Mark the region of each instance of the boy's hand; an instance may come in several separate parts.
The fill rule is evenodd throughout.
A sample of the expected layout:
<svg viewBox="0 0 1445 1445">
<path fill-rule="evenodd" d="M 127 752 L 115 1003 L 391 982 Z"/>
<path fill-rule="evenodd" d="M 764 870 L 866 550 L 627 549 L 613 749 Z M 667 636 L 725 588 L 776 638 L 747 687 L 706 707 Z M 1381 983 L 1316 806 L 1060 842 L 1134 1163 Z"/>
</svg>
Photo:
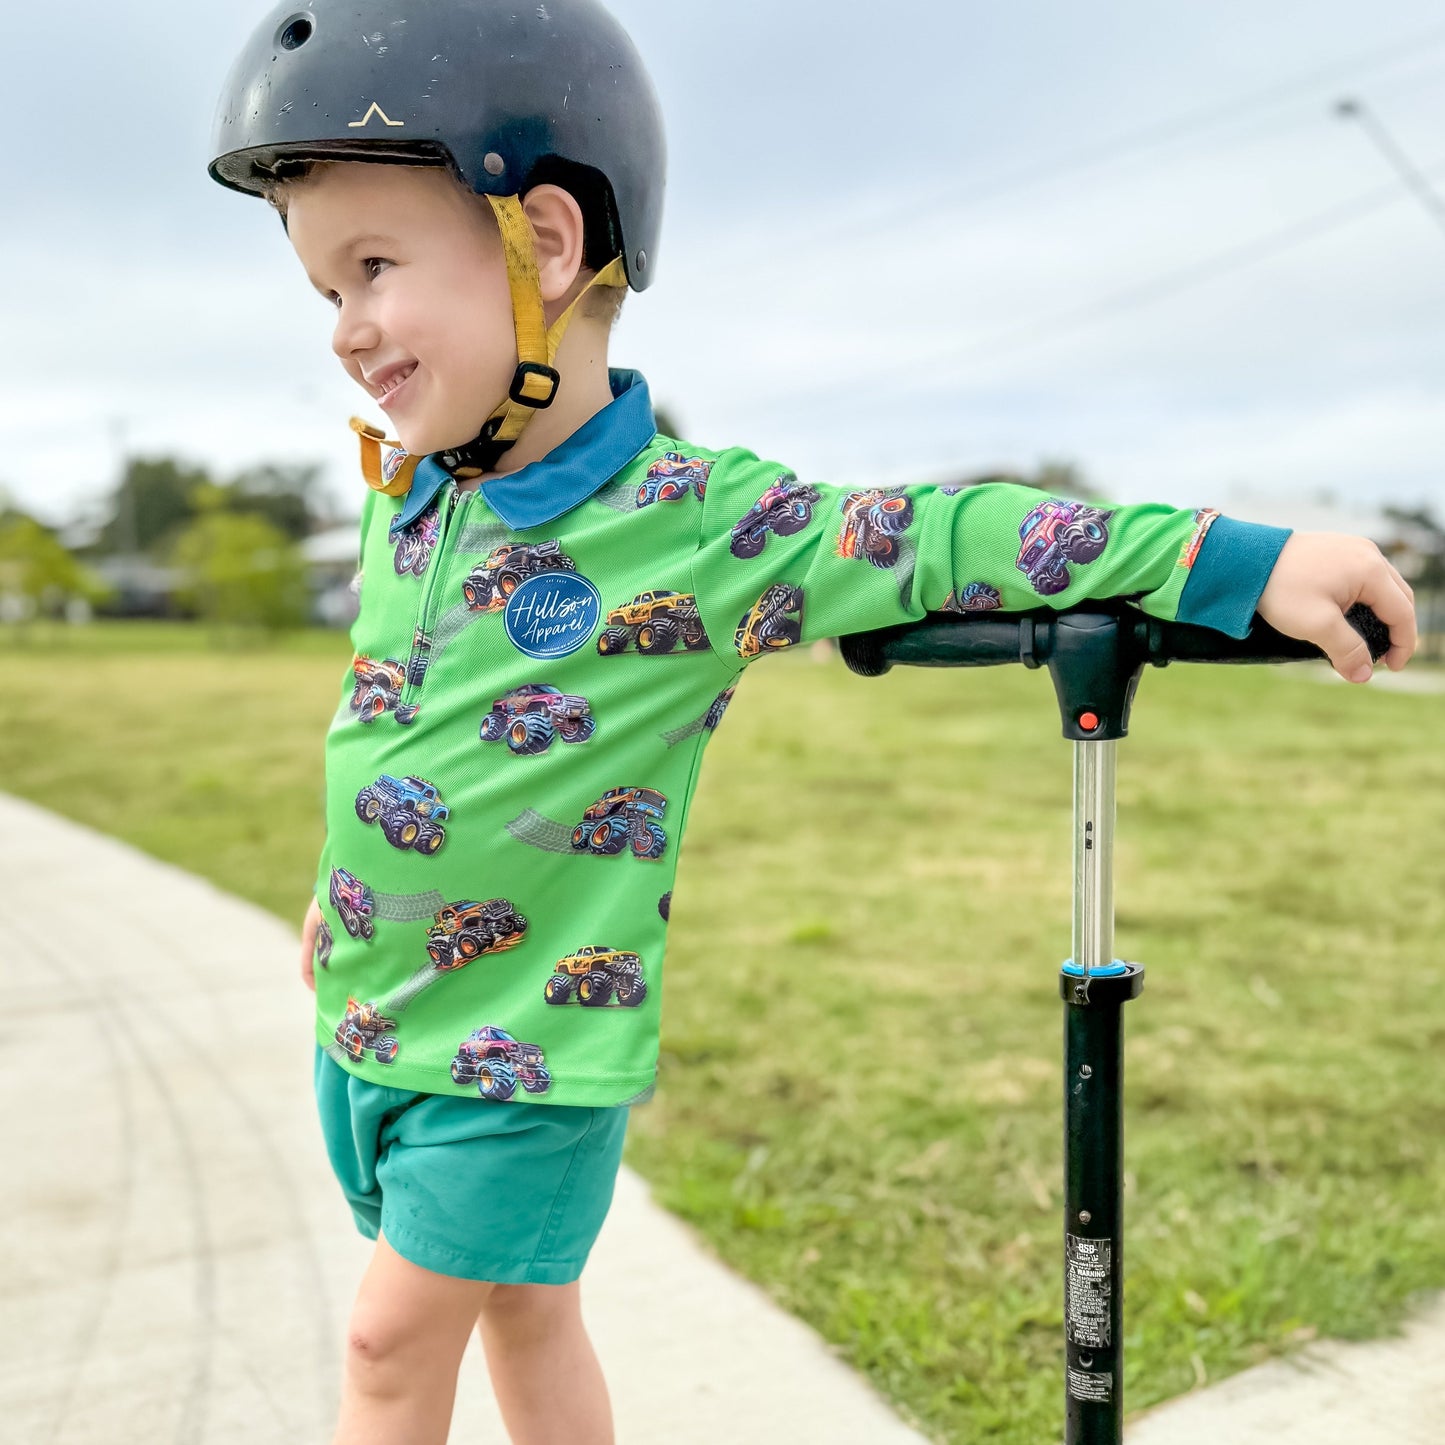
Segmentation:
<svg viewBox="0 0 1445 1445">
<path fill-rule="evenodd" d="M 303 922 L 302 936 L 301 975 L 304 983 L 314 994 L 315 990 L 314 967 L 314 959 L 316 935 L 323 916 L 319 903 L 313 898 Z"/>
<path fill-rule="evenodd" d="M 1296 533 L 1287 540 L 1258 605 L 1258 613 L 1269 625 L 1285 635 L 1320 646 L 1341 678 L 1357 683 L 1369 682 L 1374 670 L 1367 645 L 1343 615 L 1358 602 L 1367 605 L 1389 629 L 1391 645 L 1383 660 L 1393 672 L 1402 670 L 1418 646 L 1413 590 L 1373 542 L 1349 535 L 1326 533 Z"/>
</svg>

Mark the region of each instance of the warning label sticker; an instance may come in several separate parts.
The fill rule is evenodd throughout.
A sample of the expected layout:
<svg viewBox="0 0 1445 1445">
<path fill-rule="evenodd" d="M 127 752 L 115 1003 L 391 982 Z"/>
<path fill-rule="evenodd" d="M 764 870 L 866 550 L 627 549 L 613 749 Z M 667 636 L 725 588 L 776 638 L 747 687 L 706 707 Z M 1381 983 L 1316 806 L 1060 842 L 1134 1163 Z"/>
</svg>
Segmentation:
<svg viewBox="0 0 1445 1445">
<path fill-rule="evenodd" d="M 1112 1372 L 1086 1372 L 1069 1367 L 1067 1371 L 1067 1386 L 1069 1395 L 1077 1401 L 1107 1404 L 1112 1402 L 1113 1382 Z"/>
<path fill-rule="evenodd" d="M 1086 1239 L 1066 1233 L 1065 1313 L 1067 1338 L 1075 1344 L 1100 1349 L 1110 1346 L 1111 1279 L 1112 1240 Z"/>
</svg>

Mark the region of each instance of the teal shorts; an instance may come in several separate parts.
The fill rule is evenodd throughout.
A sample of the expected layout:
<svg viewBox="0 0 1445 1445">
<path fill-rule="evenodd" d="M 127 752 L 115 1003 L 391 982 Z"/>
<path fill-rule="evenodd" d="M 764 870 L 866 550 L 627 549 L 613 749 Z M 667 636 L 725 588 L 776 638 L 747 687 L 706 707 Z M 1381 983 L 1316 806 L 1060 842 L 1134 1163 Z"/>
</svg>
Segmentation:
<svg viewBox="0 0 1445 1445">
<path fill-rule="evenodd" d="M 426 1094 L 380 1086 L 354 1077 L 318 1046 L 315 1063 L 316 1097 L 328 1156 L 362 1234 L 374 1240 L 380 1231 L 398 1254 L 422 1268 L 453 1277 L 508 1284 L 568 1284 L 579 1278 L 611 1203 L 629 1114 L 629 1109 L 505 1103 L 493 1100 Z"/>
</svg>

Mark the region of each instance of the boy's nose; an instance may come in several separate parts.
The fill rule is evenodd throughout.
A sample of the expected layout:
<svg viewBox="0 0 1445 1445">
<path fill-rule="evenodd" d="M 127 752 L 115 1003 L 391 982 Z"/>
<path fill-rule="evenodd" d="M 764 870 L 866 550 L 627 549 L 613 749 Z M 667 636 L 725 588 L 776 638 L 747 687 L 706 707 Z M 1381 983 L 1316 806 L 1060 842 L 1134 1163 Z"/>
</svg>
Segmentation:
<svg viewBox="0 0 1445 1445">
<path fill-rule="evenodd" d="M 379 339 L 378 328 L 359 311 L 343 308 L 339 313 L 333 336 L 332 346 L 334 351 L 343 362 L 352 361 L 359 353 L 375 349 Z"/>
</svg>

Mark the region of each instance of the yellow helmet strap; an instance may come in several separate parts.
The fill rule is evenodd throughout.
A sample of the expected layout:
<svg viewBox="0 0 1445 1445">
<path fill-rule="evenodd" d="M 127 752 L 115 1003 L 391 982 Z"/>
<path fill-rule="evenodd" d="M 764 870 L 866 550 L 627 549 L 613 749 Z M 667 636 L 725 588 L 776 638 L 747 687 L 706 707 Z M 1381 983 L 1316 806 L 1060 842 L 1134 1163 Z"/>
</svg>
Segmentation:
<svg viewBox="0 0 1445 1445">
<path fill-rule="evenodd" d="M 581 301 L 596 286 L 626 287 L 628 283 L 623 259 L 619 256 L 599 271 L 549 330 L 547 326 L 532 230 L 519 197 L 488 196 L 499 226 L 507 268 L 519 362 L 507 398 L 493 412 L 477 441 L 499 444 L 498 455 L 517 441 L 536 412 L 552 406 L 562 380 L 554 365 L 560 345 Z"/>
<path fill-rule="evenodd" d="M 445 453 L 439 458 L 450 471 L 473 475 L 493 469 L 501 456 L 515 444 L 536 412 L 552 406 L 562 382 L 554 364 L 563 338 L 581 302 L 594 287 L 628 287 L 624 258 L 617 256 L 597 274 L 548 330 L 532 231 L 519 197 L 487 197 L 497 217 L 507 266 L 519 362 L 507 398 L 492 413 L 479 436 L 465 446 Z M 356 417 L 350 423 L 360 438 L 364 476 L 371 487 L 393 497 L 409 492 L 418 461 L 400 450 L 400 444 L 387 441 L 383 433 Z M 383 457 L 383 449 L 391 449 L 391 455 Z"/>
</svg>

